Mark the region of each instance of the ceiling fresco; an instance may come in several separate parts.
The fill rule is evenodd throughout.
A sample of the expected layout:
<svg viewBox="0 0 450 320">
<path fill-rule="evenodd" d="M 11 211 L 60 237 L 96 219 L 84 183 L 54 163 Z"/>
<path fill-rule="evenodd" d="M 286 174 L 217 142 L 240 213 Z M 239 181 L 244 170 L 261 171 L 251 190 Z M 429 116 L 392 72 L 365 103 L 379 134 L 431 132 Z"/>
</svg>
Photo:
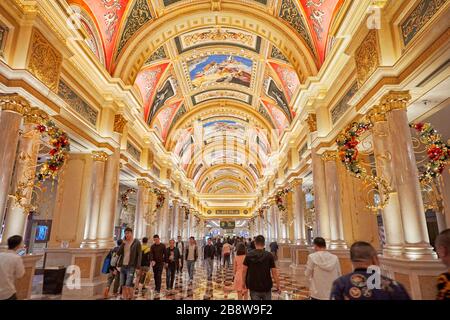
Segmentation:
<svg viewBox="0 0 450 320">
<path fill-rule="evenodd" d="M 299 74 L 279 47 L 248 26 L 203 25 L 199 24 L 157 43 L 154 51 L 145 53 L 140 59 L 134 79 L 134 87 L 142 102 L 142 116 L 148 126 L 161 140 L 167 151 L 172 152 L 189 178 L 193 179 L 198 189 L 209 188 L 209 192 L 220 193 L 247 192 L 263 175 L 277 142 L 272 140 L 274 135 L 280 139 L 295 117 L 294 104 L 306 78 L 303 74 Z M 139 35 L 170 13 L 194 5 L 191 0 L 66 0 L 80 18 L 87 46 L 93 53 L 92 57 L 114 77 L 117 67 L 137 45 Z M 270 12 L 282 24 L 291 29 L 292 33 L 311 55 L 318 70 L 324 62 L 334 39 L 331 33 L 344 0 L 252 0 L 252 9 Z M 196 136 L 194 120 L 198 122 L 202 137 Z M 231 106 L 239 111 L 229 112 Z M 199 158 L 198 154 L 205 154 L 204 158 Z"/>
</svg>

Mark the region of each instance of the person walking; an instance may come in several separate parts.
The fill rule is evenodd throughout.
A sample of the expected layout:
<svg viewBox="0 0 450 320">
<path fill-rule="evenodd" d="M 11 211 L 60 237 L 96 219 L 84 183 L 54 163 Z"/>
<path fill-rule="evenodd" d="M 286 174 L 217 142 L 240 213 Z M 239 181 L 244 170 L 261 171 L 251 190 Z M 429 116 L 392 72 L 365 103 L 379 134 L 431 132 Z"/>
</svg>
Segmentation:
<svg viewBox="0 0 450 320">
<path fill-rule="evenodd" d="M 189 243 L 186 249 L 185 254 L 185 259 L 186 259 L 190 283 L 194 282 L 193 281 L 194 274 L 195 270 L 195 262 L 197 261 L 198 257 L 198 250 L 196 242 L 194 237 L 192 235 L 189 239 Z"/>
<path fill-rule="evenodd" d="M 142 250 L 140 241 L 133 237 L 133 230 L 128 227 L 125 230 L 125 238 L 118 251 L 119 258 L 118 267 L 120 271 L 120 282 L 122 289 L 122 298 L 130 301 L 133 297 L 133 288 L 135 272 L 139 270 L 141 266 Z"/>
<path fill-rule="evenodd" d="M 206 266 L 207 274 L 207 280 L 210 281 L 212 280 L 213 267 L 215 252 L 215 248 L 213 244 L 212 243 L 212 239 L 208 238 L 206 247 L 204 245 L 203 252 L 203 258 L 205 262 Z"/>
<path fill-rule="evenodd" d="M 18 235 L 14 235 L 7 239 L 8 250 L 4 252 L 0 252 L 0 300 L 17 300 L 17 293 L 15 285 L 16 280 L 22 278 L 25 274 L 25 270 L 23 262 L 21 257 L 17 252 L 23 248 L 23 240 L 22 236 Z"/>
<path fill-rule="evenodd" d="M 223 245 L 220 238 L 218 238 L 215 245 L 216 256 L 218 261 L 217 266 L 219 267 L 221 264 L 222 253 L 222 249 Z"/>
<path fill-rule="evenodd" d="M 243 262 L 243 279 L 245 279 L 245 288 L 249 288 L 251 300 L 271 300 L 272 286 L 273 288 L 272 276 L 275 281 L 276 287 L 276 291 L 280 293 L 280 284 L 278 272 L 274 260 L 273 255 L 265 250 L 265 239 L 262 235 L 258 235 L 255 239 L 255 249 L 248 253 Z"/>
<path fill-rule="evenodd" d="M 234 279 L 233 284 L 234 288 L 237 292 L 237 296 L 238 300 L 247 300 L 247 290 L 245 287 L 245 282 L 243 276 L 243 272 L 244 264 L 243 264 L 246 254 L 246 248 L 245 244 L 241 242 L 237 245 L 236 256 L 233 262 L 233 271 Z"/>
<path fill-rule="evenodd" d="M 435 245 L 438 256 L 441 260 L 446 266 L 448 271 L 439 275 L 437 285 L 437 291 L 438 291 L 436 299 L 439 300 L 450 300 L 450 229 L 446 229 L 439 234 L 435 241 Z"/>
<path fill-rule="evenodd" d="M 175 279 L 175 275 L 178 264 L 179 266 L 180 258 L 180 253 L 179 249 L 175 246 L 175 241 L 176 240 L 172 239 L 169 242 L 169 246 L 166 250 L 165 258 L 166 268 L 166 288 L 171 295 L 173 292 L 173 288 Z"/>
<path fill-rule="evenodd" d="M 161 289 L 162 273 L 164 268 L 165 260 L 166 248 L 164 244 L 160 242 L 160 237 L 156 233 L 153 237 L 154 242 L 150 249 L 150 259 L 153 269 L 155 285 L 155 291 L 158 295 Z"/>
<path fill-rule="evenodd" d="M 222 248 L 223 260 L 223 264 L 224 268 L 226 264 L 226 268 L 229 268 L 230 264 L 230 260 L 232 248 L 231 244 L 228 241 L 224 243 Z"/>
<path fill-rule="evenodd" d="M 270 250 L 274 257 L 275 261 L 279 260 L 278 259 L 278 255 L 277 254 L 279 247 L 277 242 L 275 241 L 274 241 L 269 244 Z"/>
<path fill-rule="evenodd" d="M 122 239 L 118 239 L 116 244 L 117 244 L 109 253 L 110 263 L 109 270 L 106 287 L 104 291 L 104 297 L 106 300 L 109 296 L 111 285 L 113 286 L 113 296 L 117 296 L 119 290 L 120 280 L 120 273 L 117 268 L 117 266 L 119 258 L 118 251 L 123 241 Z"/>
<path fill-rule="evenodd" d="M 329 300 L 332 286 L 334 280 L 341 276 L 340 266 L 338 257 L 330 253 L 326 249 L 326 243 L 324 239 L 320 237 L 318 237 L 313 240 L 313 247 L 315 252 L 309 255 L 307 261 L 305 272 L 305 276 L 309 279 L 310 283 L 309 291 L 311 300 Z"/>
<path fill-rule="evenodd" d="M 145 287 L 145 283 L 147 276 L 148 273 L 150 269 L 150 248 L 148 245 L 148 239 L 149 238 L 145 237 L 142 240 L 142 252 L 141 267 L 138 274 L 137 281 L 136 289 L 138 294 L 140 293 L 145 294 L 146 289 Z"/>
<path fill-rule="evenodd" d="M 182 273 L 183 268 L 184 264 L 184 260 L 183 258 L 185 246 L 181 236 L 178 236 L 177 239 L 177 243 L 176 241 L 175 247 L 178 248 L 180 255 L 179 263 L 176 268 L 177 273 L 181 275 Z"/>
<path fill-rule="evenodd" d="M 373 246 L 366 242 L 358 241 L 353 244 L 350 249 L 350 258 L 353 265 L 354 271 L 348 274 L 342 276 L 335 280 L 332 286 L 330 300 L 411 300 L 403 285 L 393 280 L 378 273 L 368 272 L 368 268 L 378 266 L 379 262 L 377 252 Z M 378 280 L 368 282 L 373 276 L 378 277 Z M 378 287 L 371 287 L 372 283 L 381 285 Z"/>
</svg>

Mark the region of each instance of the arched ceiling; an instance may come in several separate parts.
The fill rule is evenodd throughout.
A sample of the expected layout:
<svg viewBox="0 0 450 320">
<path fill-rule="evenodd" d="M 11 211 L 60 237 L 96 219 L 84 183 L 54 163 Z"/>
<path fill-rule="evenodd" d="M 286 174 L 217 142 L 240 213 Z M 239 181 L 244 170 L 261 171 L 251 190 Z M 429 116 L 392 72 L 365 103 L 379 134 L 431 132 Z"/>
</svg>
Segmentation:
<svg viewBox="0 0 450 320">
<path fill-rule="evenodd" d="M 344 0 L 225 0 L 219 1 L 201 0 L 67 0 L 79 17 L 88 37 L 85 41 L 99 61 L 113 77 L 121 77 L 125 83 L 133 85 L 141 95 L 144 119 L 168 150 L 174 153 L 188 178 L 193 179 L 199 193 L 251 193 L 262 176 L 279 137 L 294 119 L 293 102 L 307 77 L 316 75 L 333 44 L 334 37 L 329 31 Z"/>
</svg>

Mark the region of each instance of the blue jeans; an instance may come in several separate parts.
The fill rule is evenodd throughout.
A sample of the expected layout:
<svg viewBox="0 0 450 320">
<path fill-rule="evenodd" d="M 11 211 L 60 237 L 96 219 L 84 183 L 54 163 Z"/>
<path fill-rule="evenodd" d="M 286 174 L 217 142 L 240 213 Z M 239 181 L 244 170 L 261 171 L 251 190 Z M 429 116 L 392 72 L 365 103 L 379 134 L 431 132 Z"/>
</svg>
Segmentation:
<svg viewBox="0 0 450 320">
<path fill-rule="evenodd" d="M 259 292 L 250 290 L 250 294 L 251 300 L 271 300 L 271 291 L 265 292 Z"/>
<path fill-rule="evenodd" d="M 195 268 L 195 261 L 188 260 L 187 263 L 188 272 L 190 280 L 193 280 Z"/>
<path fill-rule="evenodd" d="M 211 258 L 206 258 L 205 260 L 207 272 L 207 275 L 208 279 L 212 277 L 213 269 L 213 264 L 214 260 Z"/>
<path fill-rule="evenodd" d="M 173 289 L 175 277 L 175 275 L 177 263 L 173 262 L 170 263 L 169 262 L 166 271 L 166 288 L 169 289 Z"/>
<path fill-rule="evenodd" d="M 129 287 L 133 287 L 133 283 L 135 271 L 135 267 L 129 266 L 122 266 L 120 272 L 120 282 L 121 286 Z"/>
</svg>

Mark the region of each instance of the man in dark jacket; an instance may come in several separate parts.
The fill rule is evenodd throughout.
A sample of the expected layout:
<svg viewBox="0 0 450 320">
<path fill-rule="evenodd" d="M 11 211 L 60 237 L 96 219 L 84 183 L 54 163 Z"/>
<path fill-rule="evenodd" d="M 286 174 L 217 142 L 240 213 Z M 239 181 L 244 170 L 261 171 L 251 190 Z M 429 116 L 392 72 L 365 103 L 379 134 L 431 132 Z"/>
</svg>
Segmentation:
<svg viewBox="0 0 450 320">
<path fill-rule="evenodd" d="M 334 281 L 331 292 L 331 300 L 411 300 L 404 287 L 399 283 L 381 275 L 375 268 L 379 263 L 376 250 L 368 243 L 360 241 L 353 244 L 350 249 L 350 257 L 355 271 L 340 277 Z M 375 272 L 369 271 L 370 266 Z M 379 277 L 377 281 L 376 277 Z"/>
<path fill-rule="evenodd" d="M 118 252 L 120 247 L 123 242 L 123 240 L 118 238 L 117 242 L 117 246 L 112 249 L 111 250 L 108 255 L 110 259 L 110 263 L 109 272 L 107 280 L 107 285 L 104 291 L 104 297 L 106 300 L 109 296 L 111 285 L 113 285 L 113 295 L 116 297 L 119 290 L 120 278 L 120 273 L 117 268 L 118 260 Z"/>
<path fill-rule="evenodd" d="M 273 256 L 273 255 L 265 250 L 265 240 L 262 235 L 258 235 L 255 239 L 255 249 L 248 253 L 244 260 L 243 275 L 243 279 L 245 279 L 245 285 L 250 291 L 250 296 L 252 300 L 271 300 L 271 292 L 273 284 L 272 279 L 272 275 L 276 283 L 276 288 L 279 293 L 280 289 L 280 283 L 278 273 Z"/>
<path fill-rule="evenodd" d="M 155 289 L 156 293 L 160 293 L 162 278 L 162 273 L 164 266 L 165 261 L 166 249 L 165 245 L 160 242 L 159 234 L 153 236 L 154 243 L 151 247 L 150 252 L 150 258 L 153 269 L 155 284 Z"/>
<path fill-rule="evenodd" d="M 207 277 L 209 281 L 212 280 L 213 267 L 215 252 L 215 248 L 212 242 L 211 238 L 208 238 L 207 243 L 204 248 L 203 251 L 203 257 L 206 264 L 207 273 Z"/>
<path fill-rule="evenodd" d="M 180 253 L 180 258 L 179 262 L 181 262 L 178 264 L 176 269 L 177 273 L 182 274 L 182 272 L 184 264 L 184 260 L 183 258 L 185 246 L 181 236 L 178 236 L 177 241 L 175 244 L 175 247 L 178 248 L 178 249 Z"/>
<path fill-rule="evenodd" d="M 118 254 L 120 257 L 118 264 L 118 269 L 120 269 L 121 276 L 120 277 L 122 289 L 122 297 L 127 300 L 131 300 L 133 297 L 133 282 L 134 276 L 136 271 L 140 269 L 141 265 L 142 251 L 140 241 L 133 238 L 133 230 L 129 227 L 125 229 L 125 238 L 118 251 Z"/>
<path fill-rule="evenodd" d="M 179 249 L 175 246 L 175 240 L 171 239 L 169 242 L 169 246 L 166 250 L 165 258 L 166 266 L 166 287 L 168 291 L 169 289 L 169 293 L 172 293 L 175 277 L 175 275 L 176 269 L 180 262 L 180 253 Z"/>
<path fill-rule="evenodd" d="M 198 255 L 198 251 L 196 242 L 194 237 L 192 235 L 189 239 L 189 243 L 186 248 L 185 253 L 185 258 L 187 262 L 188 273 L 189 275 L 190 283 L 192 283 L 195 270 L 195 262 L 197 261 Z"/>
</svg>

